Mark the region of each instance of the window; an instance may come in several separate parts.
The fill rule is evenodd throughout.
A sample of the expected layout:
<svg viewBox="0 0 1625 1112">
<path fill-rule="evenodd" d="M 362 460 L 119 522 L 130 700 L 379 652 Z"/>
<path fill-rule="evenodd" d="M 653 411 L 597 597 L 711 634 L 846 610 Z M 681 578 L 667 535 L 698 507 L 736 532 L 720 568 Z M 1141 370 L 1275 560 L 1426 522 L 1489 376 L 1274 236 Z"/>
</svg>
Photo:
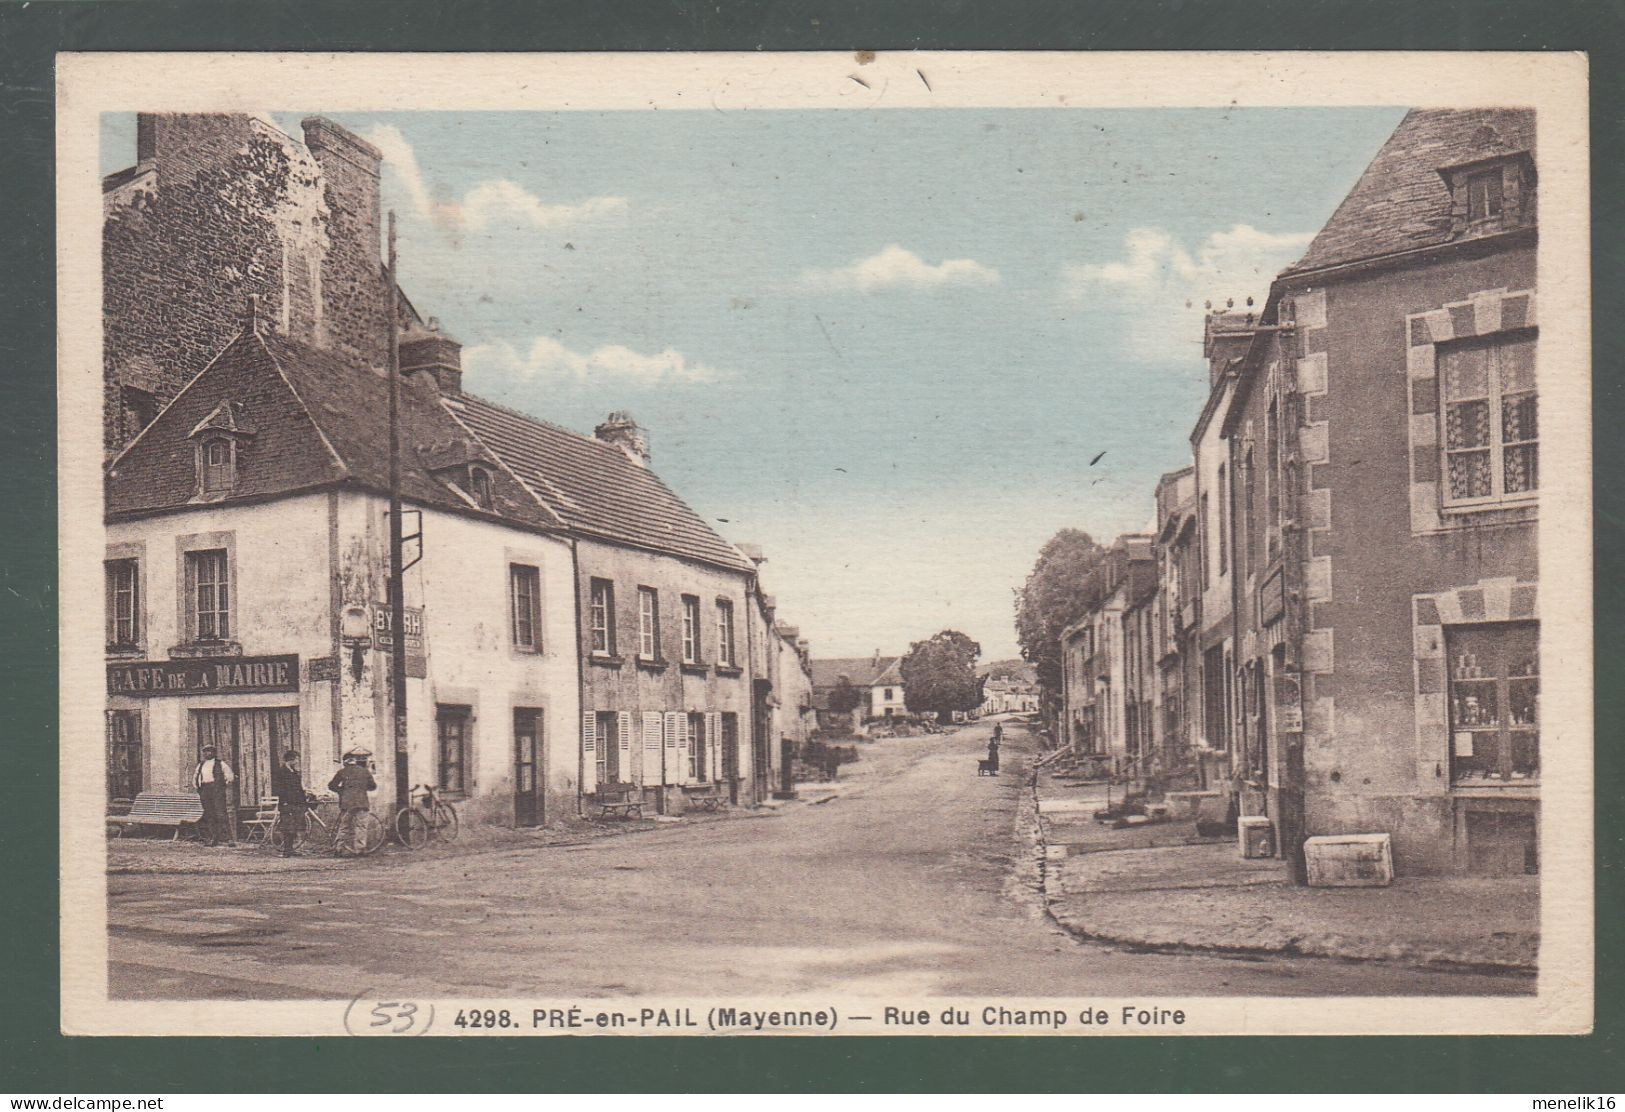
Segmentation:
<svg viewBox="0 0 1625 1112">
<path fill-rule="evenodd" d="M 471 467 L 469 472 L 470 478 L 470 495 L 479 507 L 488 510 L 492 508 L 493 502 L 491 476 L 489 471 L 480 467 Z"/>
<path fill-rule="evenodd" d="M 733 603 L 728 600 L 718 600 L 717 607 L 718 640 L 717 657 L 719 665 L 732 666 L 736 664 L 733 616 Z"/>
<path fill-rule="evenodd" d="M 596 734 L 597 750 L 596 757 L 598 784 L 622 782 L 629 771 L 620 769 L 619 723 L 617 713 L 612 711 L 596 712 Z"/>
<path fill-rule="evenodd" d="M 440 705 L 437 710 L 438 786 L 443 791 L 450 793 L 465 793 L 467 789 L 466 771 L 468 762 L 470 711 L 469 707 Z"/>
<path fill-rule="evenodd" d="M 1218 498 L 1219 502 L 1217 547 L 1218 551 L 1218 573 L 1221 577 L 1227 573 L 1228 557 L 1227 535 L 1228 531 L 1228 510 L 1230 498 L 1225 465 L 1221 464 L 1218 469 Z"/>
<path fill-rule="evenodd" d="M 143 765 L 140 715 L 134 711 L 116 710 L 107 712 L 107 799 L 133 800 L 143 789 Z"/>
<path fill-rule="evenodd" d="M 1203 492 L 1200 497 L 1199 504 L 1199 520 L 1198 525 L 1200 537 L 1200 543 L 1203 549 L 1203 557 L 1201 561 L 1201 575 L 1200 580 L 1202 588 L 1206 590 L 1209 580 L 1208 568 L 1209 564 L 1206 554 L 1212 542 L 1209 519 L 1209 496 L 1207 492 Z"/>
<path fill-rule="evenodd" d="M 215 437 L 205 441 L 201 447 L 202 465 L 201 488 L 204 494 L 230 493 L 234 485 L 235 455 L 235 444 L 229 437 Z"/>
<path fill-rule="evenodd" d="M 121 440 L 126 443 L 137 435 L 156 418 L 159 408 L 156 397 L 147 391 L 126 385 L 120 387 L 121 417 L 122 423 Z"/>
<path fill-rule="evenodd" d="M 723 779 L 730 783 L 739 777 L 738 758 L 738 744 L 739 740 L 738 717 L 736 713 L 725 712 L 720 715 L 721 736 L 719 740 L 721 746 L 720 761 Z"/>
<path fill-rule="evenodd" d="M 1445 505 L 1468 505 L 1523 498 L 1538 490 L 1537 397 L 1535 387 L 1535 342 L 1531 335 L 1485 343 L 1471 343 L 1439 349 L 1439 368 Z"/>
<path fill-rule="evenodd" d="M 894 696 L 893 695 L 894 689 L 890 687 L 884 688 L 883 696 L 884 700 L 888 702 L 892 701 Z"/>
<path fill-rule="evenodd" d="M 1245 567 L 1238 569 L 1238 574 L 1249 575 L 1256 571 L 1258 564 L 1256 505 L 1257 489 L 1255 460 L 1252 449 L 1248 448 L 1244 458 L 1244 470 L 1243 523 L 1245 546 Z"/>
<path fill-rule="evenodd" d="M 1267 534 L 1266 559 L 1273 559 L 1279 550 L 1279 522 L 1280 518 L 1279 477 L 1280 454 L 1279 447 L 1279 418 L 1277 401 L 1271 400 L 1266 416 L 1265 509 L 1265 527 Z"/>
<path fill-rule="evenodd" d="M 641 658 L 652 661 L 659 659 L 659 647 L 660 643 L 658 593 L 653 587 L 639 587 L 639 654 Z"/>
<path fill-rule="evenodd" d="M 510 584 L 513 644 L 516 649 L 532 652 L 540 652 L 542 648 L 540 630 L 540 592 L 539 569 L 533 566 L 510 564 Z"/>
<path fill-rule="evenodd" d="M 614 586 L 610 580 L 594 578 L 591 582 L 589 625 L 591 636 L 591 651 L 598 654 L 615 655 L 614 600 Z"/>
<path fill-rule="evenodd" d="M 133 649 L 139 645 L 142 633 L 139 564 L 135 558 L 105 561 L 107 600 L 107 644 L 110 649 Z"/>
<path fill-rule="evenodd" d="M 230 594 L 228 559 L 226 549 L 190 551 L 185 556 L 189 641 L 228 640 L 231 635 Z"/>
<path fill-rule="evenodd" d="M 1447 665 L 1449 669 L 1451 782 L 1458 786 L 1489 786 L 1531 781 L 1538 778 L 1539 702 L 1538 624 L 1534 623 L 1507 623 L 1491 626 L 1450 628 L 1446 634 Z"/>
<path fill-rule="evenodd" d="M 689 740 L 689 771 L 690 779 L 697 782 L 704 782 L 708 780 L 707 738 L 705 728 L 705 715 L 701 713 L 689 713 L 687 717 Z"/>
<path fill-rule="evenodd" d="M 681 600 L 682 604 L 682 661 L 689 664 L 698 663 L 700 659 L 700 602 L 696 596 L 684 595 Z"/>
<path fill-rule="evenodd" d="M 1466 184 L 1468 215 L 1469 222 L 1487 220 L 1501 215 L 1503 207 L 1503 171 L 1498 167 L 1493 170 L 1475 174 L 1469 177 Z"/>
</svg>

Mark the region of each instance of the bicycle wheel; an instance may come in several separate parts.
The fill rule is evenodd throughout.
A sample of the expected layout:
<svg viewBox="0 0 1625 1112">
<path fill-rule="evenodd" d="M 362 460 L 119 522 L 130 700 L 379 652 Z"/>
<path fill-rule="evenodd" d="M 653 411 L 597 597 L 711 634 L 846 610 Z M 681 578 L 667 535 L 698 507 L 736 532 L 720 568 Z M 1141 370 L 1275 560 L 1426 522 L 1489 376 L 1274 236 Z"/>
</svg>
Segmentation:
<svg viewBox="0 0 1625 1112">
<path fill-rule="evenodd" d="M 384 824 L 372 813 L 368 812 L 359 816 L 356 823 L 353 848 L 358 855 L 369 855 L 377 851 L 386 839 Z"/>
<path fill-rule="evenodd" d="M 294 849 L 309 841 L 310 831 L 310 816 L 303 812 L 293 813 L 279 812 L 269 829 L 263 846 L 277 852 L 281 852 L 284 833 L 291 830 Z"/>
<path fill-rule="evenodd" d="M 453 808 L 443 802 L 436 802 L 434 807 L 431 821 L 434 828 L 434 835 L 449 842 L 455 842 L 459 833 L 459 821 L 457 813 Z"/>
<path fill-rule="evenodd" d="M 419 849 L 426 845 L 430 836 L 430 826 L 428 821 L 416 807 L 407 807 L 398 812 L 395 821 L 395 835 L 400 844 L 411 849 Z"/>
</svg>

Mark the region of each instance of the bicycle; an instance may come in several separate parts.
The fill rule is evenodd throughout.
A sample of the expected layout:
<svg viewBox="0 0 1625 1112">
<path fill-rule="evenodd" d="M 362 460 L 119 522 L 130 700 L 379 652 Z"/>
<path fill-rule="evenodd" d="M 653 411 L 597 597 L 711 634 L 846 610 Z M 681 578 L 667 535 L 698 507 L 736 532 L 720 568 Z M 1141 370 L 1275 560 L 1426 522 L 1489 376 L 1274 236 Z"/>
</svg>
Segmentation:
<svg viewBox="0 0 1625 1112">
<path fill-rule="evenodd" d="M 310 846 L 341 856 L 366 856 L 378 851 L 385 839 L 385 829 L 381 820 L 369 811 L 357 814 L 352 837 L 341 840 L 342 821 L 331 827 L 324 821 L 313 803 L 296 813 L 279 812 L 269 829 L 263 844 L 279 851 L 281 835 L 289 822 L 294 822 L 294 846 Z"/>
<path fill-rule="evenodd" d="M 408 805 L 400 809 L 395 818 L 394 829 L 396 838 L 403 846 L 413 849 L 423 848 L 434 837 L 451 843 L 457 839 L 459 832 L 459 819 L 455 809 L 440 798 L 438 791 L 432 785 L 422 784 L 410 788 Z"/>
</svg>

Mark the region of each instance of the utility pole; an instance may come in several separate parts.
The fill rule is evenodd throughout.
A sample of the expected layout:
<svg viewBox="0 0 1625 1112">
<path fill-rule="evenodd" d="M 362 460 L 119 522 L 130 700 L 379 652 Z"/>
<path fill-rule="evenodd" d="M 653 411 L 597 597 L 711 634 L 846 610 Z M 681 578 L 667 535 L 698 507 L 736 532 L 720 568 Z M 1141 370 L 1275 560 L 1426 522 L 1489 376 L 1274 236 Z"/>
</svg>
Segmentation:
<svg viewBox="0 0 1625 1112">
<path fill-rule="evenodd" d="M 407 716 L 405 621 L 403 570 L 403 523 L 401 491 L 400 429 L 399 300 L 397 279 L 396 214 L 392 209 L 388 215 L 388 260 L 387 264 L 389 455 L 389 530 L 390 552 L 389 595 L 391 630 L 391 702 L 393 714 L 394 758 L 396 809 L 410 806 Z"/>
</svg>

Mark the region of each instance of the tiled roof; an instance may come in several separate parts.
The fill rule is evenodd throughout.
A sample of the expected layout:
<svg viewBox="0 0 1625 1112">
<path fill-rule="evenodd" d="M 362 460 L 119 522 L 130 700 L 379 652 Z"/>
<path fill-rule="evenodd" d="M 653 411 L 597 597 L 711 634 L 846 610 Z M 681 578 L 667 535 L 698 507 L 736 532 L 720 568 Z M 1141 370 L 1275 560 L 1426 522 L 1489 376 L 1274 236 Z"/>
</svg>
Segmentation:
<svg viewBox="0 0 1625 1112">
<path fill-rule="evenodd" d="M 237 480 L 229 500 L 287 494 L 348 480 L 379 492 L 388 489 L 388 386 L 383 374 L 357 365 L 333 353 L 282 338 L 245 332 L 227 346 L 113 462 L 106 477 L 106 512 L 114 516 L 175 509 L 208 501 L 196 498 L 195 447 L 189 433 L 227 402 L 235 403 L 230 411 L 254 432 L 238 449 Z M 468 434 L 442 409 L 433 384 L 419 374 L 402 380 L 402 494 L 409 501 L 472 513 L 484 513 L 423 463 L 433 448 Z M 492 469 L 492 514 L 532 527 L 558 528 L 562 523 L 511 477 Z"/>
<path fill-rule="evenodd" d="M 852 685 L 858 687 L 869 687 L 898 662 L 896 657 L 864 658 L 841 658 L 815 659 L 811 661 L 813 682 L 815 687 L 836 687 L 844 675 Z"/>
<path fill-rule="evenodd" d="M 445 397 L 445 407 L 571 528 L 593 536 L 668 552 L 749 572 L 755 567 L 717 533 L 650 470 L 633 462 L 619 447 L 519 413 L 467 394 Z"/>
<path fill-rule="evenodd" d="M 1535 117 L 1533 110 L 1507 108 L 1458 110 L 1420 109 L 1408 113 L 1299 260 L 1285 271 L 1282 276 L 1443 243 L 1450 239 L 1452 198 L 1439 171 L 1444 168 L 1520 151 L 1534 151 Z"/>
</svg>

